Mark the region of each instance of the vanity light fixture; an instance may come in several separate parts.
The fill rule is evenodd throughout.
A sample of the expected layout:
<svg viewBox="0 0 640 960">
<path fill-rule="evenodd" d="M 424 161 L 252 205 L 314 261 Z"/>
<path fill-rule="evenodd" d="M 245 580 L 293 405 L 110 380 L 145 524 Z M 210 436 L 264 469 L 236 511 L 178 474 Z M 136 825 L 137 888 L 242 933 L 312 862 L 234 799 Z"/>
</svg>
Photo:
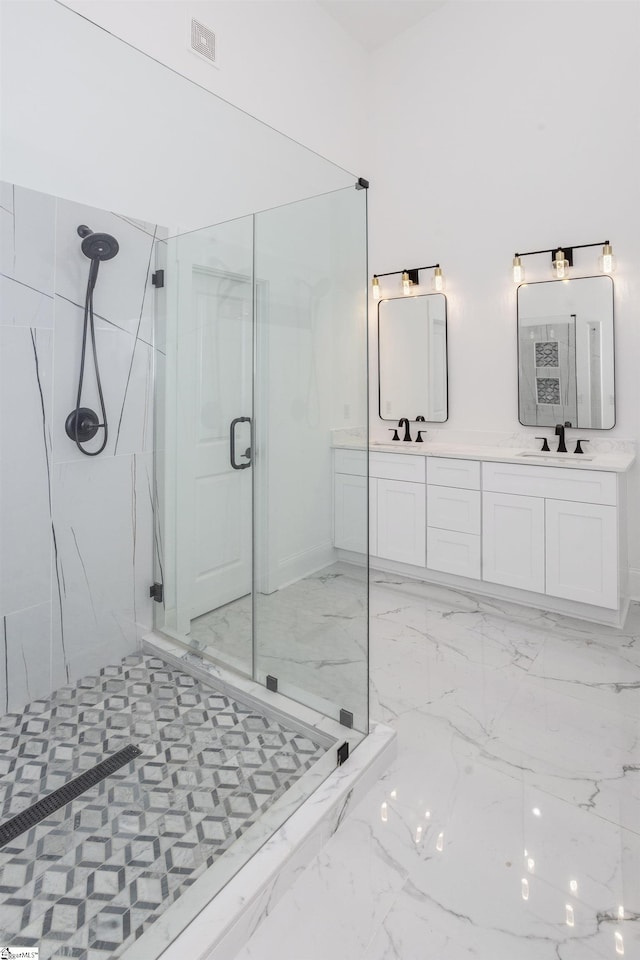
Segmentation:
<svg viewBox="0 0 640 960">
<path fill-rule="evenodd" d="M 602 273 L 612 273 L 615 267 L 615 260 L 612 247 L 608 240 L 603 242 L 560 247 L 537 250 L 514 254 L 512 263 L 513 277 L 514 282 L 519 284 L 524 281 L 524 269 L 520 258 L 546 253 L 551 253 L 552 261 L 552 267 L 555 278 L 561 280 L 567 279 L 569 274 L 569 267 L 573 266 L 573 252 L 577 249 L 602 246 L 602 253 L 599 259 L 599 268 Z"/>
<path fill-rule="evenodd" d="M 523 282 L 524 278 L 524 269 L 521 263 L 520 255 L 516 255 L 513 259 L 513 279 L 515 283 L 519 283 Z"/>
<path fill-rule="evenodd" d="M 379 300 L 381 296 L 380 278 L 390 276 L 401 275 L 401 287 L 402 295 L 407 296 L 411 295 L 414 287 L 419 286 L 419 275 L 420 271 L 434 269 L 433 282 L 433 289 L 438 292 L 442 291 L 444 287 L 444 280 L 442 270 L 439 263 L 430 265 L 418 268 L 406 269 L 380 274 L 373 275 L 372 284 L 372 295 L 374 300 Z"/>
<path fill-rule="evenodd" d="M 609 243 L 604 243 L 601 256 L 599 259 L 599 268 L 602 273 L 609 274 L 615 270 L 615 259 L 613 254 L 612 247 Z"/>
<path fill-rule="evenodd" d="M 572 250 L 568 250 L 569 256 L 566 256 L 564 251 L 559 247 L 553 254 L 553 265 L 555 273 L 557 279 L 566 279 L 568 276 L 568 269 L 571 264 L 572 266 Z"/>
</svg>

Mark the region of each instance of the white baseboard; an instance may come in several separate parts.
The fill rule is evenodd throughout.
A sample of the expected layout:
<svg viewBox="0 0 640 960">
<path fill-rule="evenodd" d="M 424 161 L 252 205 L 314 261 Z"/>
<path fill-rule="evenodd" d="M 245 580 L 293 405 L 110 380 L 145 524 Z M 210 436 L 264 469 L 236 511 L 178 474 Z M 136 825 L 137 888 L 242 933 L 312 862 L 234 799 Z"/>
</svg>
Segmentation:
<svg viewBox="0 0 640 960">
<path fill-rule="evenodd" d="M 636 568 L 629 568 L 628 575 L 628 590 L 630 601 L 640 601 L 640 569 Z"/>
<path fill-rule="evenodd" d="M 328 566 L 336 561 L 336 551 L 331 541 L 325 541 L 299 553 L 284 558 L 279 561 L 269 581 L 269 593 L 281 589 Z"/>
</svg>

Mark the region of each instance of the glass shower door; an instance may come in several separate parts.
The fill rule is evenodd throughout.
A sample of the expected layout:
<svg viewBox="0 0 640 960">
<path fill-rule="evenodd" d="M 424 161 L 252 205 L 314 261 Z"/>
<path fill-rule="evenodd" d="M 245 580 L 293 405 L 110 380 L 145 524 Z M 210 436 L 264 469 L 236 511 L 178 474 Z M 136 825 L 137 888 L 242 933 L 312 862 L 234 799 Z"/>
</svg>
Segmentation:
<svg viewBox="0 0 640 960">
<path fill-rule="evenodd" d="M 175 444 L 165 461 L 176 465 L 166 476 L 166 482 L 174 482 L 173 496 L 164 496 L 165 504 L 175 503 L 175 518 L 167 517 L 166 532 L 174 537 L 174 570 L 166 574 L 165 625 L 192 646 L 244 673 L 252 672 L 252 482 L 253 330 L 252 217 L 177 236 L 166 243 L 167 349 L 166 416 L 174 421 L 165 434 Z"/>
<path fill-rule="evenodd" d="M 180 235 L 160 245 L 158 253 L 165 261 L 165 291 L 158 294 L 158 309 L 166 308 L 166 357 L 157 373 L 158 395 L 165 397 L 160 435 L 165 438 L 164 465 L 158 472 L 164 545 L 164 604 L 155 624 L 196 651 L 328 716 L 366 733 L 368 726 L 367 428 L 368 418 L 366 279 L 366 191 L 351 186 L 244 218 Z M 351 524 L 359 552 L 345 552 L 334 541 L 334 449 L 347 445 L 362 468 L 349 486 Z"/>
<path fill-rule="evenodd" d="M 368 518 L 367 447 L 368 440 L 366 191 L 350 187 L 270 210 L 255 215 L 256 341 L 255 406 L 256 463 L 255 490 L 254 677 L 261 683 L 277 681 L 278 692 L 366 733 L 368 729 Z M 353 533 L 361 552 L 340 551 L 334 535 L 335 488 L 334 451 L 346 447 L 360 474 L 350 486 L 350 514 Z"/>
</svg>

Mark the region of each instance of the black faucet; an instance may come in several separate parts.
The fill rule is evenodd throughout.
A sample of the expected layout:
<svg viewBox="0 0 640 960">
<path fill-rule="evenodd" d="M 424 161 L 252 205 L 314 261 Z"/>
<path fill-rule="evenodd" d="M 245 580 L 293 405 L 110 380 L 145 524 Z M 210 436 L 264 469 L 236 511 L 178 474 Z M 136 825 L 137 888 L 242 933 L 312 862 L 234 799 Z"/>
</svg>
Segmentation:
<svg viewBox="0 0 640 960">
<path fill-rule="evenodd" d="M 401 428 L 404 424 L 405 431 L 403 441 L 408 442 L 413 442 L 410 433 L 410 425 L 408 420 L 405 416 L 399 420 L 398 424 L 398 428 Z"/>
<path fill-rule="evenodd" d="M 555 428 L 555 435 L 559 437 L 559 440 L 557 450 L 558 453 L 566 453 L 567 451 L 565 440 L 565 427 L 571 427 L 571 422 L 566 420 L 564 424 L 557 424 Z"/>
</svg>

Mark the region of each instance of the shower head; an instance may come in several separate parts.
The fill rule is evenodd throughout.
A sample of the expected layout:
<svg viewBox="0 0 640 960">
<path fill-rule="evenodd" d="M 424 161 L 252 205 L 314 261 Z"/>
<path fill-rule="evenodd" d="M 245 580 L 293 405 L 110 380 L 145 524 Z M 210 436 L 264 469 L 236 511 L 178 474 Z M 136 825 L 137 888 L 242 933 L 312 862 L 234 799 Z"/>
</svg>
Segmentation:
<svg viewBox="0 0 640 960">
<path fill-rule="evenodd" d="M 82 239 L 81 250 L 91 260 L 103 261 L 111 259 L 115 257 L 119 250 L 119 245 L 116 239 L 111 235 L 104 233 L 94 233 L 85 225 L 80 225 L 77 229 L 78 234 Z"/>
</svg>

